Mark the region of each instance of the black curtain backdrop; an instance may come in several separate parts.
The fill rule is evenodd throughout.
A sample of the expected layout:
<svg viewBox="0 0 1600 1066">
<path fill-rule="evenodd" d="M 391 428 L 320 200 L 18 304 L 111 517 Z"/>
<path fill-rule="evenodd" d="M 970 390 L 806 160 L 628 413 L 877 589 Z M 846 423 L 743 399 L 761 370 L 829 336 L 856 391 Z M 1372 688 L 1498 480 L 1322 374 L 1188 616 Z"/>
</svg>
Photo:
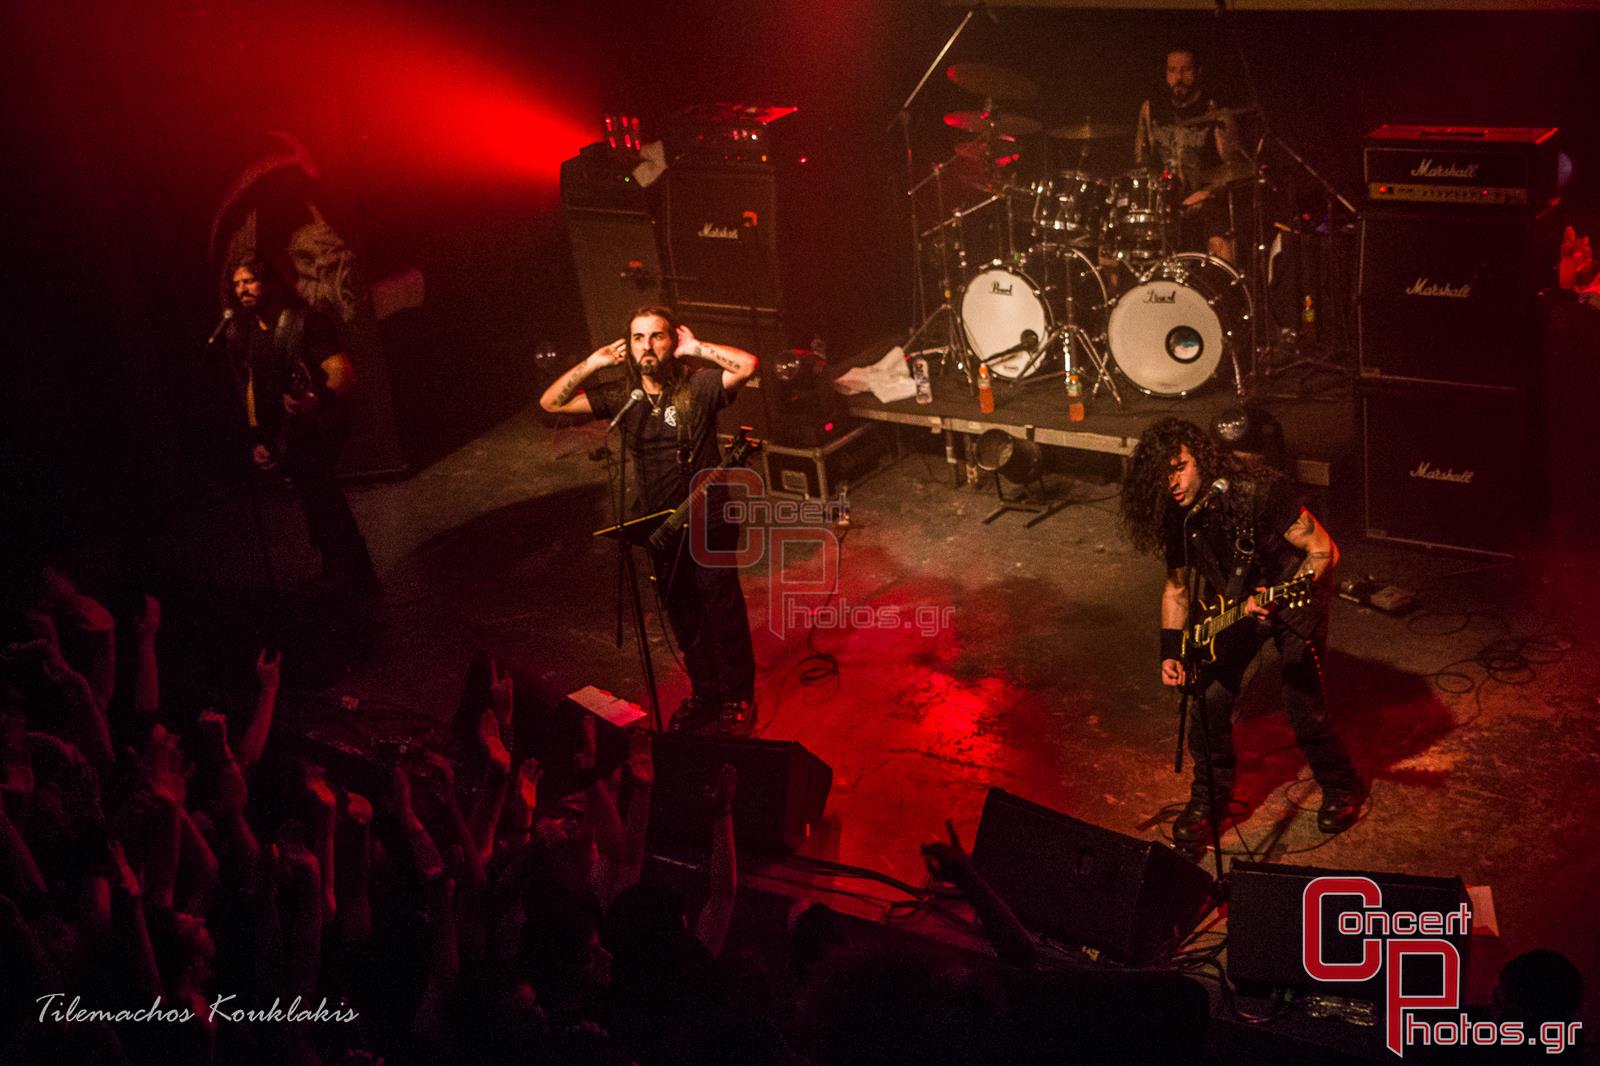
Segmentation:
<svg viewBox="0 0 1600 1066">
<path fill-rule="evenodd" d="M 795 4 L 376 4 L 339 5 L 340 24 L 372 27 L 348 63 L 317 48 L 327 5 L 89 1 L 74 5 L 13 5 L 6 15 L 5 136 L 16 161 L 7 264 L 1 477 L 11 510 L 48 542 L 102 528 L 129 536 L 195 491 L 215 434 L 206 422 L 201 343 L 215 321 L 215 282 L 206 265 L 206 232 L 218 197 L 266 129 L 292 129 L 317 155 L 373 277 L 417 266 L 428 280 L 427 317 L 409 329 L 408 373 L 428 386 L 395 395 L 434 436 L 432 455 L 533 401 L 532 345 L 546 339 L 576 359 L 584 336 L 555 194 L 555 169 L 499 173 L 428 152 L 378 86 L 396 33 L 493 70 L 509 93 L 525 92 L 572 126 L 588 125 L 606 108 L 642 113 L 647 126 L 686 103 L 755 100 L 801 107 L 777 132 L 783 154 L 808 157 L 800 209 L 788 221 L 804 234 L 805 300 L 821 310 L 832 350 L 843 353 L 909 325 L 911 276 L 896 109 L 962 13 L 930 2 Z M 1592 118 L 1591 59 L 1600 40 L 1600 14 L 1539 12 L 1247 12 L 1220 19 L 1210 12 L 1003 9 L 975 19 L 947 60 L 1001 63 L 1039 81 L 1041 98 L 1025 110 L 1049 125 L 1088 116 L 1131 123 L 1139 101 L 1158 87 L 1165 48 L 1180 41 L 1197 47 L 1213 93 L 1228 104 L 1258 96 L 1274 131 L 1357 200 L 1360 133 L 1381 121 L 1560 126 L 1577 169 L 1567 206 L 1593 211 L 1600 165 L 1600 126 Z M 917 175 L 948 155 L 955 140 L 939 116 L 979 102 L 937 77 L 912 109 Z M 1034 168 L 1072 163 L 1037 139 L 1023 145 Z M 1126 145 L 1097 149 L 1093 162 L 1111 170 L 1126 164 Z M 1292 181 L 1313 211 L 1318 202 L 1308 183 Z"/>
</svg>

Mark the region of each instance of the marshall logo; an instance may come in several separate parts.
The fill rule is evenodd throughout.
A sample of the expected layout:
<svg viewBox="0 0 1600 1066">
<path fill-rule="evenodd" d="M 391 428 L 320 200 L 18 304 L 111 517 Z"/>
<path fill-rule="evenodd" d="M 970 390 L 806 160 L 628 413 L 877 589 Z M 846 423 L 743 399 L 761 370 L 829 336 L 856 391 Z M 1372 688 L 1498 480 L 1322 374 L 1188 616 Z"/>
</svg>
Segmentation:
<svg viewBox="0 0 1600 1066">
<path fill-rule="evenodd" d="M 697 236 L 702 238 L 724 240 L 732 240 L 737 241 L 739 237 L 738 228 L 722 225 L 711 222 L 705 222 L 697 232 Z"/>
<path fill-rule="evenodd" d="M 1435 179 L 1475 179 L 1481 166 L 1477 163 L 1466 164 L 1446 163 L 1436 163 L 1433 159 L 1424 158 L 1410 172 L 1412 177 Z"/>
<path fill-rule="evenodd" d="M 1414 283 L 1403 292 L 1406 296 L 1437 297 L 1460 299 L 1470 299 L 1472 288 L 1472 283 L 1463 283 L 1459 285 L 1451 285 L 1447 283 L 1435 283 L 1427 277 L 1418 277 Z"/>
<path fill-rule="evenodd" d="M 1003 285 L 997 281 L 991 282 L 991 293 L 995 294 L 1008 296 L 1013 294 L 1013 285 L 1009 284 Z"/>
<path fill-rule="evenodd" d="M 1461 471 L 1447 470 L 1436 468 L 1424 459 L 1409 473 L 1410 477 L 1463 485 L 1471 485 L 1477 471 L 1471 470 Z"/>
<path fill-rule="evenodd" d="M 1163 296 L 1159 290 L 1153 289 L 1146 295 L 1145 303 L 1158 304 L 1175 304 L 1177 289 L 1170 290 Z"/>
</svg>

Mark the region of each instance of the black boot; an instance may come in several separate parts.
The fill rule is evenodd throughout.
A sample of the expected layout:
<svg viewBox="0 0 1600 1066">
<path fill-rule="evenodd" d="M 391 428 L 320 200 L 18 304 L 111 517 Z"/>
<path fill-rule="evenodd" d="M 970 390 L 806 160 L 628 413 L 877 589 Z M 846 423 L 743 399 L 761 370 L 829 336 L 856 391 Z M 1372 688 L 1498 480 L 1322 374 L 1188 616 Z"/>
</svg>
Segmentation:
<svg viewBox="0 0 1600 1066">
<path fill-rule="evenodd" d="M 1172 836 L 1175 843 L 1181 845 L 1209 844 L 1213 837 L 1211 822 L 1212 805 L 1203 797 L 1193 797 L 1173 821 Z M 1224 799 L 1216 804 L 1216 809 L 1219 825 L 1226 821 L 1230 801 Z"/>
<path fill-rule="evenodd" d="M 667 732 L 678 733 L 689 733 L 698 732 L 718 722 L 720 713 L 720 705 L 717 700 L 692 693 L 689 697 L 682 701 L 666 726 Z"/>
<path fill-rule="evenodd" d="M 1355 824 L 1360 818 L 1365 797 L 1365 790 L 1359 779 L 1324 786 L 1322 803 L 1317 816 L 1318 827 L 1324 834 L 1335 835 L 1341 833 Z"/>
</svg>

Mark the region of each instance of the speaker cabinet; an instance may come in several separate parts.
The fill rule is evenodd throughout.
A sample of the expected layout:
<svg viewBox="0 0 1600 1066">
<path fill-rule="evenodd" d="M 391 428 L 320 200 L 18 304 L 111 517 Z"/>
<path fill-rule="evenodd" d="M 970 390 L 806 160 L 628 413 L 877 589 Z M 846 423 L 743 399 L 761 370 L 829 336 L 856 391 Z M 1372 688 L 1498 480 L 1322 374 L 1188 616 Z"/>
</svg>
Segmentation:
<svg viewBox="0 0 1600 1066">
<path fill-rule="evenodd" d="M 1382 897 L 1380 910 L 1391 915 L 1398 911 L 1452 913 L 1469 898 L 1460 879 L 1360 871 L 1342 871 L 1236 860 L 1230 867 L 1228 970 L 1230 979 L 1245 992 L 1260 993 L 1275 989 L 1296 989 L 1372 1001 L 1383 1001 L 1385 973 L 1365 982 L 1321 982 L 1308 975 L 1303 965 L 1303 896 L 1310 882 L 1321 876 L 1364 876 L 1378 884 Z M 1360 904 L 1358 896 L 1325 899 L 1320 920 L 1324 961 L 1341 963 L 1361 961 L 1362 937 L 1338 932 L 1337 914 Z M 1470 935 L 1443 937 L 1454 944 L 1463 961 L 1463 987 Z M 1439 989 L 1410 989 L 1413 964 L 1421 969 L 1427 960 L 1415 958 L 1406 962 L 1407 991 L 1425 992 Z"/>
<path fill-rule="evenodd" d="M 1371 538 L 1508 556 L 1523 542 L 1542 506 L 1540 466 L 1535 460 L 1534 436 L 1523 404 L 1514 397 L 1491 392 L 1461 390 L 1382 388 L 1364 385 L 1360 393 L 1365 531 Z"/>
<path fill-rule="evenodd" d="M 1139 963 L 1155 959 L 1194 927 L 1209 905 L 1213 879 L 1162 843 L 1134 838 L 1091 825 L 996 788 L 989 789 L 972 854 L 974 867 L 1023 922 L 1065 942 L 1100 949 L 1122 962 Z"/>
<path fill-rule="evenodd" d="M 627 327 L 629 314 L 637 307 L 665 302 L 654 222 L 643 212 L 567 207 L 566 221 L 591 351 L 620 337 Z"/>
<path fill-rule="evenodd" d="M 832 779 L 831 768 L 797 742 L 781 742 L 662 733 L 653 739 L 654 779 L 650 815 L 650 839 L 652 846 L 671 844 L 706 847 L 710 839 L 710 812 L 705 792 L 714 784 L 722 764 L 732 764 L 739 772 L 733 812 L 735 838 L 740 851 L 783 853 L 796 851 L 822 819 Z"/>
<path fill-rule="evenodd" d="M 681 312 L 694 308 L 714 311 L 777 314 L 781 306 L 777 205 L 774 172 L 770 166 L 725 164 L 711 166 L 684 164 L 669 170 L 663 206 L 669 265 L 675 291 L 675 307 Z"/>
<path fill-rule="evenodd" d="M 1358 321 L 1360 373 L 1366 379 L 1518 389 L 1529 380 L 1538 347 L 1533 295 L 1544 283 L 1554 261 L 1546 219 L 1525 214 L 1489 215 L 1442 211 L 1369 211 L 1363 213 L 1360 224 Z"/>
</svg>

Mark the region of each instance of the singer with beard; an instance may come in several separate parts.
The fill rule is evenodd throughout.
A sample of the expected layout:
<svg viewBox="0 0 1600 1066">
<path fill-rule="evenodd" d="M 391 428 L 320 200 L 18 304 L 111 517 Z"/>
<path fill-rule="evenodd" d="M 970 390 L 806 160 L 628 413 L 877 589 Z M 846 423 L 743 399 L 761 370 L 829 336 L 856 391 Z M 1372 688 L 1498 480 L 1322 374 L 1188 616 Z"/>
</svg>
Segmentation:
<svg viewBox="0 0 1600 1066">
<path fill-rule="evenodd" d="M 663 306 L 640 307 L 631 317 L 627 337 L 597 350 L 545 389 L 539 404 L 548 412 L 585 414 L 607 419 L 616 417 L 636 473 L 632 515 L 639 516 L 676 508 L 689 496 L 694 473 L 719 465 L 715 416 L 757 369 L 757 357 L 736 347 L 700 341 Z M 657 585 L 692 684 L 691 695 L 680 705 L 669 724 L 671 731 L 692 731 L 714 726 L 727 733 L 747 733 L 755 726 L 754 658 L 744 597 L 736 568 L 703 565 L 691 556 L 685 535 L 669 548 L 651 552 Z M 707 536 L 711 549 L 730 552 L 738 547 L 739 529 L 724 515 L 719 493 L 709 493 Z M 579 390 L 588 378 L 609 365 L 627 368 L 628 389 Z M 643 398 L 629 399 L 636 388 Z"/>
<path fill-rule="evenodd" d="M 1327 530 L 1299 501 L 1290 480 L 1275 470 L 1222 453 L 1203 430 L 1189 422 L 1168 416 L 1148 426 L 1131 456 L 1121 500 L 1121 523 L 1137 550 L 1164 555 L 1167 571 L 1160 602 L 1160 674 L 1163 684 L 1176 688 L 1188 681 L 1180 655 L 1181 633 L 1188 617 L 1191 568 L 1197 571 L 1204 599 L 1247 597 L 1245 618 L 1218 635 L 1214 659 L 1198 677 L 1204 718 L 1191 718 L 1187 739 L 1194 764 L 1190 800 L 1173 824 L 1174 841 L 1188 846 L 1211 838 L 1211 819 L 1226 820 L 1235 779 L 1236 759 L 1232 735 L 1232 713 L 1246 670 L 1269 638 L 1276 646 L 1282 665 L 1282 704 L 1323 796 L 1316 823 L 1323 833 L 1336 834 L 1352 826 L 1361 812 L 1364 788 L 1331 724 L 1324 700 L 1321 667 L 1338 550 Z M 1313 575 L 1315 593 L 1309 605 L 1289 608 L 1257 604 L 1257 593 L 1303 574 Z"/>
<path fill-rule="evenodd" d="M 321 583 L 332 590 L 365 598 L 381 597 L 381 588 L 364 539 L 337 479 L 338 459 L 351 430 L 346 398 L 356 382 L 352 363 L 340 345 L 335 324 L 329 316 L 307 305 L 266 259 L 252 254 L 232 263 L 228 273 L 230 314 L 218 328 L 225 336 L 236 396 L 240 399 L 254 463 L 263 471 L 280 471 L 287 475 L 299 500 L 311 542 L 322 557 Z"/>
<path fill-rule="evenodd" d="M 1237 162 L 1244 159 L 1235 125 L 1230 117 L 1208 125 L 1185 126 L 1178 124 L 1216 109 L 1218 103 L 1203 92 L 1200 79 L 1201 70 L 1194 49 L 1182 45 L 1167 51 L 1165 66 L 1165 95 L 1154 96 L 1143 101 L 1137 119 L 1134 149 L 1136 166 L 1168 170 L 1177 178 L 1182 199 L 1179 209 L 1179 250 L 1199 251 L 1233 262 L 1235 249 L 1225 197 L 1201 178 L 1202 174 L 1220 167 L 1224 161 Z"/>
</svg>

